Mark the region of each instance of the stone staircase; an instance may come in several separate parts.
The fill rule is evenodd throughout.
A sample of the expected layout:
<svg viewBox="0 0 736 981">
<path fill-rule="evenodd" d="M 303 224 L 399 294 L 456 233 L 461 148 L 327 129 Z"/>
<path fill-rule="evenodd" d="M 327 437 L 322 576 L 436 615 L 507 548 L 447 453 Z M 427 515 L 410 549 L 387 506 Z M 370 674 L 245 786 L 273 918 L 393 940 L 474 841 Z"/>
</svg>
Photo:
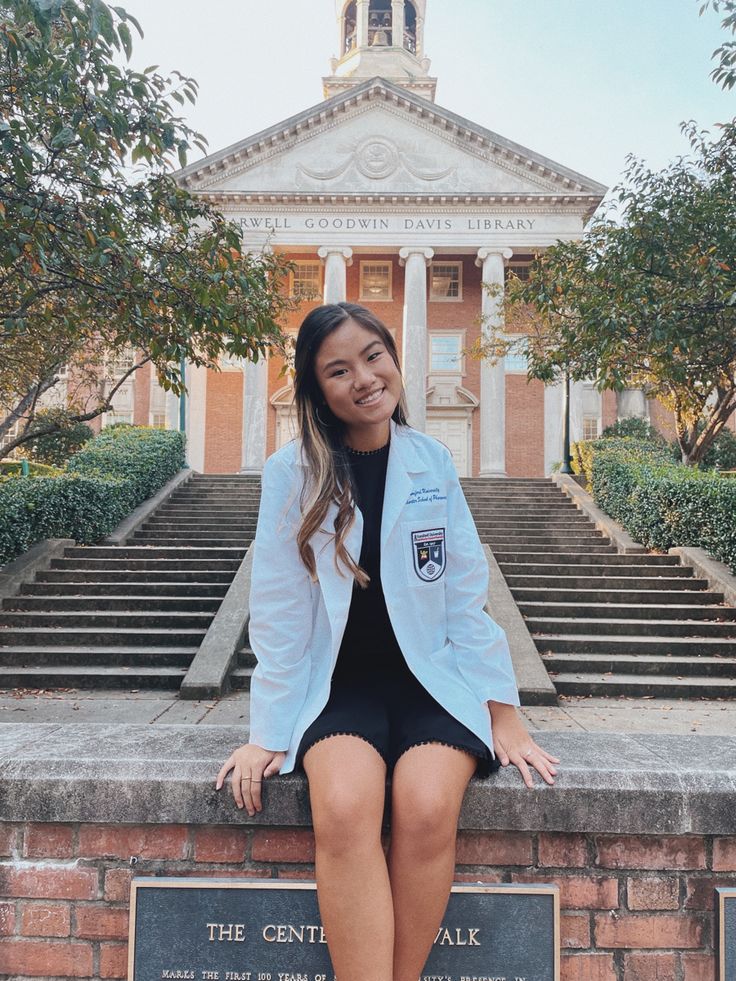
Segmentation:
<svg viewBox="0 0 736 981">
<path fill-rule="evenodd" d="M 0 688 L 178 688 L 255 534 L 260 488 L 260 477 L 193 475 L 140 527 L 125 546 L 70 547 L 17 596 L 5 600 L 0 611 Z M 239 683 L 248 683 L 251 653 L 246 647 L 241 654 L 244 675 Z"/>
<path fill-rule="evenodd" d="M 654 553 L 620 554 L 552 480 L 545 479 L 465 478 L 461 481 L 482 541 L 489 544 L 559 694 L 609 696 L 728 698 L 736 696 L 736 609 L 723 604 L 723 595 L 712 590 L 675 556 Z"/>
</svg>

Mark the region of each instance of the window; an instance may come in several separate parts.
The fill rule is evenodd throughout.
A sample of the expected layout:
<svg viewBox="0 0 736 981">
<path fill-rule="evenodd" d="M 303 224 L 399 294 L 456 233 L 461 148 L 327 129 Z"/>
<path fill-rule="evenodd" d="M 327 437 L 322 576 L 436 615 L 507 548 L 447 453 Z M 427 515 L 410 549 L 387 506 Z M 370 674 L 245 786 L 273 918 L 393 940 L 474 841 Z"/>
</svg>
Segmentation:
<svg viewBox="0 0 736 981">
<path fill-rule="evenodd" d="M 429 370 L 430 374 L 445 373 L 461 374 L 463 370 L 462 345 L 462 333 L 430 333 L 430 365 Z"/>
<path fill-rule="evenodd" d="M 458 261 L 448 263 L 433 263 L 431 267 L 430 280 L 430 301 L 449 301 L 462 299 L 462 264 Z"/>
<path fill-rule="evenodd" d="M 104 426 L 107 426 L 119 423 L 125 423 L 132 424 L 133 420 L 133 416 L 132 411 L 124 411 L 118 412 L 113 409 L 111 412 L 103 413 Z"/>
<path fill-rule="evenodd" d="M 360 262 L 360 299 L 369 302 L 392 300 L 392 262 Z"/>
<path fill-rule="evenodd" d="M 296 261 L 294 270 L 290 273 L 290 293 L 292 297 L 308 300 L 313 300 L 321 297 L 322 287 L 322 267 L 320 262 L 304 261 Z"/>
<path fill-rule="evenodd" d="M 108 367 L 112 378 L 118 380 L 130 370 L 135 364 L 133 348 L 127 348 L 120 352 L 109 362 Z"/>
<path fill-rule="evenodd" d="M 219 365 L 222 370 L 241 371 L 243 367 L 242 357 L 225 352 L 219 357 Z"/>
<path fill-rule="evenodd" d="M 151 424 L 152 428 L 167 429 L 167 417 L 166 412 L 155 412 L 151 414 Z"/>
<path fill-rule="evenodd" d="M 3 448 L 8 445 L 20 434 L 21 420 L 18 420 L 13 423 L 7 431 L 4 436 L 0 437 L 0 459 L 3 455 Z"/>
<path fill-rule="evenodd" d="M 517 351 L 506 355 L 504 360 L 506 373 L 515 374 L 527 374 L 528 370 L 528 359 L 526 353 Z"/>
<path fill-rule="evenodd" d="M 588 440 L 597 439 L 600 435 L 599 416 L 584 416 L 583 421 L 583 440 Z"/>
<path fill-rule="evenodd" d="M 523 281 L 528 281 L 530 273 L 531 262 L 527 262 L 523 263 L 519 262 L 515 263 L 511 262 L 506 267 L 506 279 L 513 275 L 514 275 Z"/>
</svg>

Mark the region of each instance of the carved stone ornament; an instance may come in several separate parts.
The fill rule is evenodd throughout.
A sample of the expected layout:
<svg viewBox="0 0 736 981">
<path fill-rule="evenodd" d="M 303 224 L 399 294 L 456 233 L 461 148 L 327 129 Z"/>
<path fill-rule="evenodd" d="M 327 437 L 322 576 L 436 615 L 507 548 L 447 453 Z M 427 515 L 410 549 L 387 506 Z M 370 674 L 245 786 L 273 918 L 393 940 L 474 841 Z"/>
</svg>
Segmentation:
<svg viewBox="0 0 736 981">
<path fill-rule="evenodd" d="M 438 172 L 423 171 L 411 164 L 407 157 L 394 142 L 384 137 L 369 137 L 358 145 L 340 165 L 328 171 L 314 171 L 300 163 L 298 169 L 304 175 L 318 181 L 331 181 L 343 176 L 352 165 L 365 177 L 372 180 L 383 180 L 393 175 L 401 166 L 416 179 L 433 182 L 445 178 L 457 170 L 454 166 Z"/>
</svg>

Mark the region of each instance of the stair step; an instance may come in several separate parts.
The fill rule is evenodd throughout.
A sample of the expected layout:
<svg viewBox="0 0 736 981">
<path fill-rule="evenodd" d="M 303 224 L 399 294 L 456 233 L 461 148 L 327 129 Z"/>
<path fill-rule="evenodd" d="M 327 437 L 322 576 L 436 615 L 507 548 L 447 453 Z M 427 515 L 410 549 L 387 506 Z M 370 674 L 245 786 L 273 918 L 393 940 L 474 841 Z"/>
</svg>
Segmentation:
<svg viewBox="0 0 736 981">
<path fill-rule="evenodd" d="M 582 555 L 580 563 L 574 562 L 560 561 L 558 557 L 551 557 L 550 562 L 541 562 L 537 556 L 534 561 L 521 562 L 495 556 L 508 582 L 509 576 L 531 577 L 531 582 L 538 582 L 541 576 L 553 577 L 558 583 L 563 577 L 576 575 L 585 577 L 585 581 L 590 583 L 591 579 L 611 577 L 615 579 L 628 578 L 635 578 L 640 581 L 655 580 L 660 577 L 668 580 L 693 578 L 693 571 L 690 567 L 672 566 L 666 567 L 666 575 L 658 575 L 660 567 L 639 563 L 623 565 L 603 562 L 613 556 L 601 556 L 601 561 L 594 564 L 589 561 L 589 556 Z"/>
<path fill-rule="evenodd" d="M 600 654 L 555 653 L 550 655 L 543 655 L 542 659 L 553 677 L 556 672 L 573 673 L 602 673 L 606 675 L 633 674 L 648 674 L 670 676 L 676 679 L 687 676 L 720 677 L 736 678 L 736 657 L 732 658 L 702 656 L 698 657 L 651 655 L 644 656 L 636 654 L 611 656 Z"/>
<path fill-rule="evenodd" d="M 731 657 L 736 656 L 736 639 L 731 640 L 715 637 L 662 637 L 647 635 L 612 635 L 602 636 L 598 634 L 558 634 L 560 635 L 533 637 L 540 654 L 550 653 L 569 652 L 613 654 L 666 654 L 705 655 L 712 656 L 723 655 Z"/>
<path fill-rule="evenodd" d="M 59 596 L 55 595 L 34 596 L 30 597 L 21 595 L 4 600 L 0 606 L 0 621 L 2 617 L 2 611 L 22 612 L 27 611 L 88 611 L 92 612 L 127 611 L 163 613 L 167 611 L 189 613 L 205 613 L 211 616 L 220 608 L 222 598 L 216 597 L 190 596 L 168 597 L 120 593 L 114 596 L 76 595 Z"/>
<path fill-rule="evenodd" d="M 195 549 L 185 546 L 170 547 L 134 546 L 127 545 L 118 547 L 112 546 L 76 546 L 65 549 L 64 558 L 70 558 L 86 560 L 111 558 L 117 560 L 128 559 L 176 559 L 176 560 L 193 558 L 212 559 L 242 559 L 245 553 L 246 548 L 210 548 L 198 545 Z"/>
<path fill-rule="evenodd" d="M 615 589 L 556 588 L 551 584 L 545 587 L 511 587 L 512 595 L 520 607 L 528 605 L 538 606 L 540 610 L 548 605 L 557 604 L 570 609 L 584 605 L 603 605 L 614 607 L 618 604 L 625 606 L 634 604 L 643 612 L 649 604 L 659 607 L 666 605 L 683 605 L 692 608 L 692 604 L 700 604 L 706 606 L 723 603 L 724 597 L 723 593 L 713 593 L 704 589 L 694 590 Z"/>
<path fill-rule="evenodd" d="M 569 623 L 571 619 L 591 618 L 598 624 L 614 618 L 624 618 L 633 622 L 639 622 L 654 619 L 661 621 L 727 621 L 733 623 L 736 630 L 736 608 L 724 606 L 703 605 L 697 606 L 674 603 L 663 606 L 660 602 L 650 606 L 628 603 L 546 602 L 526 602 L 517 600 L 517 605 L 525 617 L 536 621 L 546 619 L 551 624 L 558 622 Z M 565 618 L 559 621 L 555 618 Z"/>
<path fill-rule="evenodd" d="M 71 628 L 49 627 L 40 628 L 26 627 L 13 627 L 0 630 L 0 653 L 3 648 L 22 645 L 41 646 L 51 645 L 78 646 L 100 645 L 106 647 L 118 647 L 135 642 L 141 635 L 141 630 L 121 627 L 110 631 L 104 631 L 97 627 L 79 627 Z M 198 650 L 206 633 L 205 629 L 186 628 L 169 629 L 150 627 L 145 629 L 145 638 L 148 643 L 164 646 L 195 646 Z"/>
<path fill-rule="evenodd" d="M 78 611 L 70 612 L 59 611 L 49 612 L 23 612 L 15 613 L 2 610 L 0 614 L 0 627 L 25 627 L 43 629 L 67 629 L 98 626 L 104 630 L 120 627 L 132 627 L 146 632 L 150 628 L 171 629 L 207 627 L 214 615 L 209 612 L 170 611 L 158 612 L 141 611 L 125 612 L 98 610 L 91 612 Z M 4 632 L 0 630 L 0 642 Z"/>
<path fill-rule="evenodd" d="M 521 565 L 522 573 L 509 573 L 507 568 L 504 572 L 507 583 L 514 594 L 517 589 L 532 588 L 543 588 L 546 583 L 551 587 L 564 586 L 572 589 L 596 586 L 597 590 L 607 592 L 609 588 L 620 590 L 632 591 L 632 576 L 636 576 L 644 591 L 683 591 L 704 593 L 708 587 L 708 581 L 685 575 L 682 570 L 668 570 L 678 573 L 674 576 L 659 576 L 643 575 L 638 567 L 631 573 L 618 575 L 621 571 L 620 566 L 607 571 L 599 567 L 593 567 L 586 576 L 566 575 L 561 574 L 549 575 L 549 570 L 542 570 L 536 574 L 529 574 L 524 571 L 525 567 Z"/>
<path fill-rule="evenodd" d="M 173 667 L 188 667 L 198 651 L 196 646 L 168 646 L 156 647 L 152 645 L 108 647 L 101 645 L 37 645 L 20 644 L 7 647 L 0 647 L 0 668 L 12 666 L 78 665 L 112 666 L 134 663 L 139 666 L 155 667 L 159 665 Z"/>
<path fill-rule="evenodd" d="M 639 637 L 680 638 L 731 638 L 736 652 L 736 625 L 731 621 L 711 621 L 679 619 L 601 619 L 590 617 L 583 619 L 576 618 L 528 617 L 526 621 L 528 629 L 539 643 L 543 643 L 546 636 L 580 634 L 588 635 L 595 629 L 600 638 L 605 638 L 634 635 Z"/>
<path fill-rule="evenodd" d="M 736 694 L 736 679 L 700 677 L 674 678 L 656 678 L 632 674 L 620 674 L 609 676 L 602 674 L 581 672 L 574 674 L 561 674 L 552 679 L 559 694 L 571 696 L 580 695 L 599 697 L 612 697 L 616 696 L 703 699 L 733 699 Z"/>
<path fill-rule="evenodd" d="M 92 570 L 71 568 L 58 570 L 54 569 L 41 571 L 36 574 L 36 581 L 40 584 L 53 584 L 57 583 L 76 584 L 92 583 L 111 584 L 129 583 L 145 581 L 146 570 L 129 570 L 124 566 L 118 569 L 104 570 Z M 204 583 L 219 585 L 230 585 L 235 570 L 231 568 L 219 571 L 176 569 L 163 570 L 156 568 L 155 563 L 153 569 L 149 571 L 150 584 L 186 585 Z"/>
<path fill-rule="evenodd" d="M 78 569 L 102 571 L 129 571 L 148 570 L 153 572 L 166 571 L 182 571 L 183 563 L 189 571 L 208 571 L 213 570 L 236 572 L 240 563 L 239 559 L 203 559 L 182 557 L 182 560 L 166 559 L 116 559 L 82 560 L 60 558 L 52 559 L 51 564 L 52 569 Z"/>
<path fill-rule="evenodd" d="M 110 596 L 115 597 L 144 595 L 148 597 L 168 598 L 185 601 L 189 598 L 211 598 L 220 601 L 227 592 L 228 584 L 195 582 L 169 583 L 137 581 L 125 582 L 97 582 L 71 583 L 58 581 L 52 583 L 42 582 L 28 583 L 21 586 L 21 596 L 45 597 L 50 596 Z"/>
<path fill-rule="evenodd" d="M 7 689 L 30 688 L 70 688 L 77 689 L 136 688 L 178 690 L 187 670 L 183 667 L 146 667 L 133 665 L 108 667 L 92 666 L 49 666 L 35 667 L 16 667 L 0 668 L 0 687 Z"/>
<path fill-rule="evenodd" d="M 229 677 L 232 688 L 238 690 L 250 690 L 253 668 L 239 666 L 233 669 L 230 673 Z"/>
</svg>

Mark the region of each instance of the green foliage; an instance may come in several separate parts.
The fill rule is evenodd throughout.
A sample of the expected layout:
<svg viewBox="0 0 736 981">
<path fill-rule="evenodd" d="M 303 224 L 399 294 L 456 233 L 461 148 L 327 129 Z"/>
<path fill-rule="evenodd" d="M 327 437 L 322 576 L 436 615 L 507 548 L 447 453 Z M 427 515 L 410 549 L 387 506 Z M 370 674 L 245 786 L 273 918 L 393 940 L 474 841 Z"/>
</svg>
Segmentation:
<svg viewBox="0 0 736 981">
<path fill-rule="evenodd" d="M 87 424 L 71 421 L 69 411 L 62 408 L 51 408 L 37 411 L 28 431 L 30 433 L 39 432 L 42 433 L 24 443 L 19 453 L 31 460 L 56 466 L 63 466 L 71 455 L 79 450 L 95 434 Z M 53 433 L 45 432 L 51 425 L 60 427 Z"/>
<path fill-rule="evenodd" d="M 672 463 L 671 451 L 666 441 L 652 443 L 649 439 L 634 436 L 614 436 L 571 443 L 571 465 L 574 473 L 585 475 L 588 486 L 592 486 L 593 462 L 601 454 L 617 454 L 620 458 L 635 461 L 650 461 L 660 463 Z"/>
<path fill-rule="evenodd" d="M 736 435 L 732 430 L 723 428 L 703 458 L 700 466 L 704 469 L 712 469 L 721 471 L 728 470 L 736 470 Z"/>
<path fill-rule="evenodd" d="M 89 349 L 102 349 L 113 358 L 127 346 L 137 352 L 137 365 L 152 360 L 163 388 L 181 394 L 180 359 L 215 368 L 222 353 L 255 359 L 285 340 L 278 323 L 289 303 L 279 285 L 289 265 L 280 255 L 243 255 L 239 228 L 178 184 L 171 170 L 184 164 L 191 149 L 206 150 L 203 138 L 188 127 L 180 113 L 182 104 L 196 100 L 197 82 L 175 71 L 163 76 L 153 66 L 140 73 L 120 64 L 141 27 L 125 9 L 96 0 L 0 0 L 0 364 L 0 405 L 10 409 L 21 405 L 27 419 L 28 394 L 49 384 L 62 365 L 83 361 Z M 77 417 L 84 422 L 107 410 L 109 389 Z"/>
<path fill-rule="evenodd" d="M 28 477 L 45 476 L 56 476 L 62 474 L 63 470 L 55 466 L 42 463 L 30 462 Z M 22 465 L 20 461 L 0 461 L 0 480 L 4 477 L 10 478 L 22 475 Z"/>
<path fill-rule="evenodd" d="M 512 278 L 506 291 L 506 323 L 513 327 L 515 320 L 528 334 L 529 376 L 553 383 L 568 370 L 573 380 L 594 379 L 599 389 L 640 388 L 673 412 L 682 461 L 696 465 L 736 406 L 736 122 L 724 125 L 716 140 L 689 124 L 683 126 L 692 146 L 692 156 L 680 158 L 661 171 L 652 171 L 632 155 L 612 208 L 592 220 L 582 241 L 556 243 L 532 264 L 528 281 Z M 696 432 L 696 423 L 704 418 L 703 430 Z"/>
<path fill-rule="evenodd" d="M 654 443 L 634 437 L 610 437 L 573 444 L 573 468 L 576 473 L 584 473 L 594 500 L 599 507 L 626 528 L 635 540 L 649 548 L 664 550 L 676 546 L 701 547 L 736 571 L 736 480 L 729 480 L 718 474 L 688 467 L 674 461 L 667 443 Z"/>
<path fill-rule="evenodd" d="M 711 73 L 711 78 L 724 89 L 728 90 L 733 88 L 736 83 L 736 41 L 726 41 L 715 50 L 712 56 L 718 63 Z M 724 16 L 721 23 L 724 30 L 736 35 L 736 0 L 705 0 L 700 7 L 700 15 L 710 8 L 717 12 L 724 11 Z"/>
<path fill-rule="evenodd" d="M 66 472 L 54 477 L 39 476 L 31 480 L 14 478 L 0 482 L 0 563 L 4 563 L 25 551 L 35 542 L 48 538 L 71 538 L 82 544 L 91 544 L 108 534 L 136 507 L 172 478 L 184 465 L 184 435 L 179 432 L 128 426 L 105 430 L 69 461 Z"/>
<path fill-rule="evenodd" d="M 603 429 L 602 438 L 617 437 L 633 437 L 659 445 L 666 445 L 667 441 L 658 430 L 644 419 L 637 417 L 621 419 Z"/>
</svg>

